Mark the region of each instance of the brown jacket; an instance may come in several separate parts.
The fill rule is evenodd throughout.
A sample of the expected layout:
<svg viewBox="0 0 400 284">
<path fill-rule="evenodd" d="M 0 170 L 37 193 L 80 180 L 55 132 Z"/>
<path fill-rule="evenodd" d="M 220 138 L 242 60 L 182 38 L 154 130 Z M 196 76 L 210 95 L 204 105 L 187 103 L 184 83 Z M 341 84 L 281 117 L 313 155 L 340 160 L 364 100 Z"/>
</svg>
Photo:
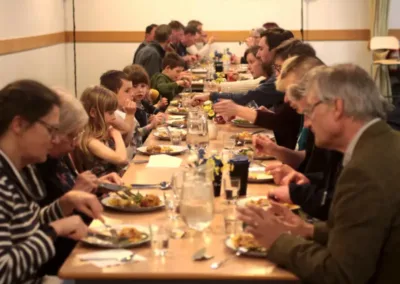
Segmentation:
<svg viewBox="0 0 400 284">
<path fill-rule="evenodd" d="M 363 133 L 355 147 L 351 161 L 343 170 L 338 180 L 327 223 L 316 224 L 313 241 L 285 234 L 279 237 L 270 249 L 268 255 L 268 259 L 292 271 L 306 282 L 319 284 L 330 283 L 351 284 L 372 283 L 383 284 L 400 283 L 400 169 L 400 135 L 393 131 L 384 121 L 379 121 L 371 126 Z"/>
</svg>

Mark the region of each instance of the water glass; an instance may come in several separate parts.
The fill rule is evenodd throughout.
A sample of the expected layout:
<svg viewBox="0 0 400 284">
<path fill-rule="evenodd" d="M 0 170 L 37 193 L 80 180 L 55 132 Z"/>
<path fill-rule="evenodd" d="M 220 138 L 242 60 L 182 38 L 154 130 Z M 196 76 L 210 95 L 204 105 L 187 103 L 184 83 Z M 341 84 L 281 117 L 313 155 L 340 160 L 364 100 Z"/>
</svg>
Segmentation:
<svg viewBox="0 0 400 284">
<path fill-rule="evenodd" d="M 224 217 L 224 221 L 225 233 L 228 235 L 234 235 L 240 233 L 242 230 L 242 223 L 237 217 L 237 213 L 236 206 L 228 206 L 223 212 Z"/>
<path fill-rule="evenodd" d="M 236 140 L 233 134 L 231 133 L 225 133 L 223 137 L 223 144 L 225 149 L 233 150 L 236 144 Z"/>
<path fill-rule="evenodd" d="M 171 131 L 170 134 L 171 137 L 170 138 L 172 145 L 180 145 L 182 140 L 182 132 L 180 131 Z"/>
<path fill-rule="evenodd" d="M 237 200 L 240 187 L 240 177 L 231 177 L 227 176 L 229 177 L 224 177 L 223 182 L 223 187 L 225 194 L 226 202 L 229 204 L 236 204 L 236 200 Z"/>
<path fill-rule="evenodd" d="M 151 247 L 152 251 L 155 256 L 164 256 L 168 253 L 169 245 L 170 231 L 167 225 L 160 225 L 150 224 L 149 227 L 151 242 Z"/>
<path fill-rule="evenodd" d="M 179 215 L 178 212 L 178 208 L 180 200 L 179 195 L 178 197 L 175 193 L 171 192 L 172 193 L 164 193 L 164 201 L 167 214 L 167 215 L 170 220 L 174 220 L 178 219 Z"/>
<path fill-rule="evenodd" d="M 180 198 L 181 196 L 182 191 L 185 177 L 185 171 L 180 171 L 173 174 L 172 179 L 171 186 L 173 191 L 176 196 Z"/>
</svg>

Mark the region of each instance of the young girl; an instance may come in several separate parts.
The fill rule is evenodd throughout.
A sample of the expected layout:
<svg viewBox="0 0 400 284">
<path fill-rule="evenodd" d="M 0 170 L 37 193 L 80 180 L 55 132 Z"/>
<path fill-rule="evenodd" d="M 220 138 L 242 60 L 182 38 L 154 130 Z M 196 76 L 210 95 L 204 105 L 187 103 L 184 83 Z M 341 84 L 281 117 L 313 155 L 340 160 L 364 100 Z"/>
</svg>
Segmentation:
<svg viewBox="0 0 400 284">
<path fill-rule="evenodd" d="M 83 93 L 81 97 L 81 101 L 89 117 L 89 121 L 84 130 L 79 147 L 77 167 L 80 171 L 87 170 L 91 170 L 97 177 L 114 171 L 118 171 L 128 163 L 127 158 L 127 153 L 121 133 L 110 125 L 115 119 L 115 112 L 118 106 L 118 101 L 116 95 L 105 87 L 98 86 L 88 87 Z"/>
</svg>

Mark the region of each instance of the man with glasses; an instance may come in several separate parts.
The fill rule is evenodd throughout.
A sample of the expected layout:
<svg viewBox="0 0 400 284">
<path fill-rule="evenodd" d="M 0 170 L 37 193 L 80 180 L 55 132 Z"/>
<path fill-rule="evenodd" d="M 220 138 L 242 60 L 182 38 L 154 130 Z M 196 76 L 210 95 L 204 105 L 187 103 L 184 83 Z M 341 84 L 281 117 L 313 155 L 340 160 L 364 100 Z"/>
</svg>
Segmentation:
<svg viewBox="0 0 400 284">
<path fill-rule="evenodd" d="M 253 234 L 260 244 L 268 248 L 267 259 L 292 271 L 303 281 L 310 283 L 375 283 L 379 284 L 398 283 L 398 261 L 400 257 L 399 241 L 400 237 L 400 199 L 397 166 L 400 162 L 400 136 L 384 122 L 388 107 L 375 84 L 366 71 L 350 63 L 331 67 L 321 67 L 308 81 L 305 88 L 307 105 L 305 112 L 309 118 L 305 123 L 314 130 L 316 146 L 343 152 L 343 170 L 339 178 L 335 191 L 328 221 L 314 224 L 307 224 L 287 209 L 275 203 L 269 211 L 256 208 L 239 209 L 242 215 L 239 217 L 248 225 L 247 230 Z"/>
</svg>

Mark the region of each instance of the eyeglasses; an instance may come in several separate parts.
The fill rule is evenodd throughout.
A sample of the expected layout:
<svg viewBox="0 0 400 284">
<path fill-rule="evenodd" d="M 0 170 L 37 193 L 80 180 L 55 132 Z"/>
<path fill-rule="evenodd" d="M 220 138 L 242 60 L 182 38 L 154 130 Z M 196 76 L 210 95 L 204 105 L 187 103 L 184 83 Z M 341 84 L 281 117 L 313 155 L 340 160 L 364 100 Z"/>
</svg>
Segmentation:
<svg viewBox="0 0 400 284">
<path fill-rule="evenodd" d="M 57 135 L 59 130 L 58 126 L 55 126 L 51 125 L 44 121 L 40 120 L 37 121 L 37 122 L 46 128 L 46 129 L 52 138 L 53 138 Z"/>
<path fill-rule="evenodd" d="M 314 111 L 317 106 L 323 103 L 324 102 L 320 100 L 316 102 L 310 107 L 306 109 L 304 109 L 303 114 L 305 116 L 309 118 L 310 118 Z"/>
</svg>

